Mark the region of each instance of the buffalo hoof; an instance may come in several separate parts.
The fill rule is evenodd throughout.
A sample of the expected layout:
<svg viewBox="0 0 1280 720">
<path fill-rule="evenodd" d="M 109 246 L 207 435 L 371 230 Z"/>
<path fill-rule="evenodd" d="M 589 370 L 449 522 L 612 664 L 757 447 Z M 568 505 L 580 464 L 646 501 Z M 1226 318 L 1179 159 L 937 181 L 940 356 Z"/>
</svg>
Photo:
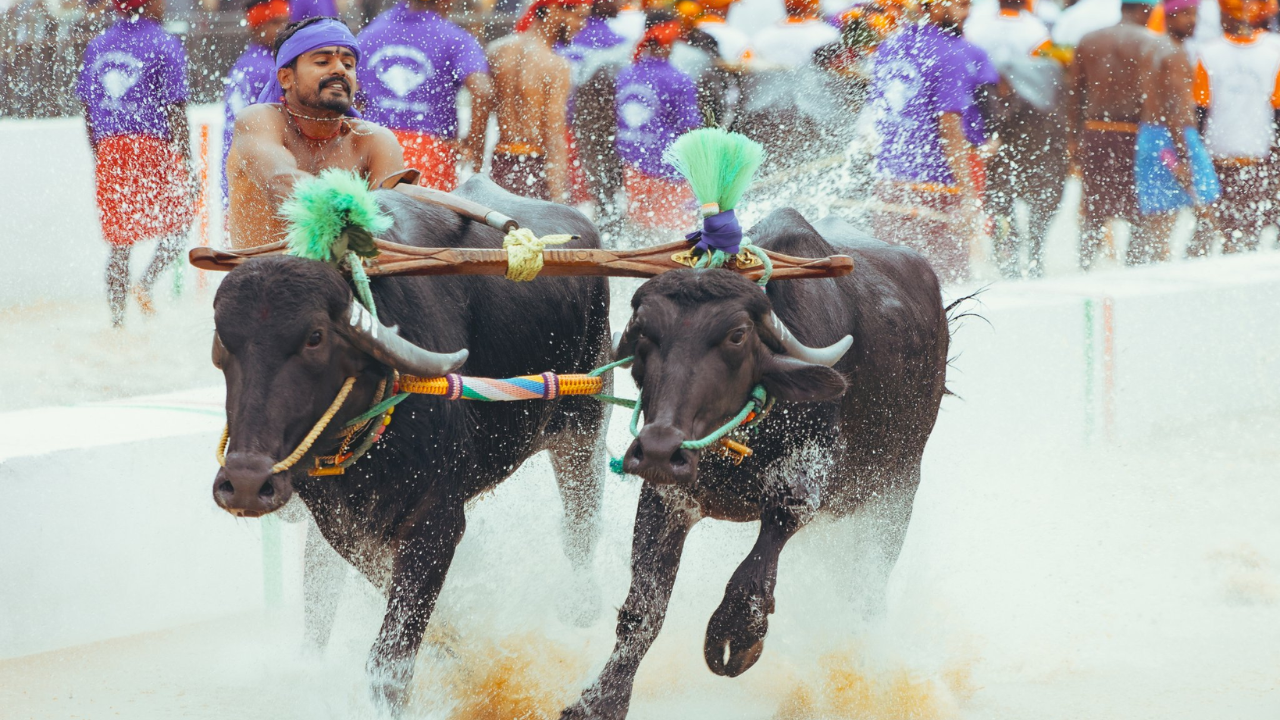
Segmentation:
<svg viewBox="0 0 1280 720">
<path fill-rule="evenodd" d="M 561 621 L 567 625 L 580 628 L 592 627 L 599 618 L 602 610 L 601 592 L 593 574 L 588 571 L 575 572 L 567 589 L 557 598 L 557 613 Z"/>
<path fill-rule="evenodd" d="M 625 720 L 628 711 L 630 696 L 630 687 L 615 693 L 603 690 L 601 684 L 595 684 L 584 692 L 577 702 L 562 711 L 559 720 Z"/>
<path fill-rule="evenodd" d="M 752 667 L 758 660 L 763 650 L 765 637 L 768 627 L 768 614 L 772 612 L 772 603 L 758 596 L 730 592 L 712 616 L 709 623 L 704 648 L 704 657 L 710 670 L 715 674 L 727 677 L 737 677 Z"/>
</svg>

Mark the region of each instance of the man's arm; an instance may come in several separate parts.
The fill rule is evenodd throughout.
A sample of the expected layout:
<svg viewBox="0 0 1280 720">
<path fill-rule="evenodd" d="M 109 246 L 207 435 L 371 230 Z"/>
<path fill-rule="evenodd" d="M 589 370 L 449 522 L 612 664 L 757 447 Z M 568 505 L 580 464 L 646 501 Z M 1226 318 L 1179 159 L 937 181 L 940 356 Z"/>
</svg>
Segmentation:
<svg viewBox="0 0 1280 720">
<path fill-rule="evenodd" d="M 376 128 L 368 139 L 367 162 L 367 174 L 368 182 L 372 186 L 393 173 L 397 173 L 405 169 L 403 154 L 403 149 L 396 137 L 390 130 L 379 126 L 372 126 Z"/>
<path fill-rule="evenodd" d="M 170 142 L 173 147 L 185 161 L 189 163 L 191 159 L 190 150 L 190 139 L 188 119 L 185 103 L 175 103 L 165 106 L 165 113 L 170 132 Z"/>
<path fill-rule="evenodd" d="M 472 107 L 470 128 L 461 148 L 464 165 L 470 166 L 474 171 L 479 172 L 483 165 L 485 143 L 489 118 L 493 107 L 493 84 L 488 73 L 477 72 L 470 74 L 464 81 L 464 85 L 471 95 Z"/>
<path fill-rule="evenodd" d="M 296 157 L 283 145 L 283 117 L 270 104 L 248 106 L 237 115 L 233 138 L 232 154 L 228 162 L 236 162 L 258 188 L 270 195 L 270 205 L 274 207 L 291 195 L 295 184 L 311 175 L 299 169 Z"/>
<path fill-rule="evenodd" d="M 91 113 L 87 105 L 82 101 L 81 105 L 83 114 L 85 119 L 85 126 L 87 135 L 92 153 L 95 159 L 97 155 L 97 145 L 95 139 L 93 122 Z"/>
<path fill-rule="evenodd" d="M 962 114 L 954 112 L 945 112 L 939 118 L 940 137 L 945 158 L 956 185 L 959 189 L 962 205 L 961 222 L 968 226 L 962 231 L 969 233 L 975 230 L 976 216 L 978 209 L 978 198 L 973 178 L 970 162 L 972 147 L 965 137 Z"/>
<path fill-rule="evenodd" d="M 566 138 L 566 117 L 570 91 L 570 70 L 567 62 L 556 56 L 549 65 L 543 109 L 542 128 L 543 141 L 546 145 L 547 159 L 546 173 L 549 191 L 553 202 L 565 202 L 568 195 L 568 152 Z"/>
<path fill-rule="evenodd" d="M 1067 121 L 1066 126 L 1066 135 L 1068 147 L 1068 155 L 1072 162 L 1078 162 L 1080 138 L 1084 112 L 1083 107 L 1085 101 L 1087 84 L 1082 49 L 1078 47 L 1068 71 L 1066 110 Z"/>
</svg>

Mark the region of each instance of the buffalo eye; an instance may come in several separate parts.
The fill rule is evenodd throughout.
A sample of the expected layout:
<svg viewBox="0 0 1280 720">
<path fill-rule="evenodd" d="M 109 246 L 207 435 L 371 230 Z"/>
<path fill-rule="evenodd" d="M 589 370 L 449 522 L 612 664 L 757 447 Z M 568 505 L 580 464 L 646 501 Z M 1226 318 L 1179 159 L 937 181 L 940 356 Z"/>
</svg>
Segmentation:
<svg viewBox="0 0 1280 720">
<path fill-rule="evenodd" d="M 744 342 L 746 335 L 746 328 L 742 327 L 732 330 L 727 338 L 728 342 L 733 345 L 740 345 Z"/>
<path fill-rule="evenodd" d="M 314 330 L 308 338 L 306 345 L 309 348 L 314 348 L 319 346 L 323 339 L 323 333 L 319 330 Z"/>
</svg>

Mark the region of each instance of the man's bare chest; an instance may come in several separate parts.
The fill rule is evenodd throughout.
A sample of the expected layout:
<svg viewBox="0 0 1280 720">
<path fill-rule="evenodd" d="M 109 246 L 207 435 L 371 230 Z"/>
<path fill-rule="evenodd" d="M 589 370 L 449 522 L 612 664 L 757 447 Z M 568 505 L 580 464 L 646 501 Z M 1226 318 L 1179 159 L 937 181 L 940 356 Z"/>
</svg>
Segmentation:
<svg viewBox="0 0 1280 720">
<path fill-rule="evenodd" d="M 314 141 L 286 135 L 284 144 L 297 161 L 298 169 L 309 174 L 316 174 L 325 169 L 336 168 L 356 171 L 362 173 L 367 171 L 367 154 L 354 137 L 347 135 L 324 141 Z"/>
</svg>

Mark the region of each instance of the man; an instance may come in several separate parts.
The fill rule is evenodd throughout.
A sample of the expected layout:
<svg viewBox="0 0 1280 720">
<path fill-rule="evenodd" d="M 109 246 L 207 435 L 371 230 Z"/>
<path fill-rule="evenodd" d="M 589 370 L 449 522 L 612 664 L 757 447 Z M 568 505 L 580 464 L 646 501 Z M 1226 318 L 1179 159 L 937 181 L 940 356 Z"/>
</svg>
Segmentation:
<svg viewBox="0 0 1280 720">
<path fill-rule="evenodd" d="M 1005 79 L 995 92 L 992 125 L 1000 144 L 988 167 L 984 205 L 995 221 L 995 260 L 1003 276 L 1010 278 L 1022 277 L 1021 254 L 1025 245 L 1028 256 L 1026 275 L 1039 278 L 1043 273 L 1043 246 L 1050 222 L 1062 198 L 1067 171 L 1065 137 L 1053 108 L 1043 109 L 1018 93 L 1022 88 Z M 1042 20 L 1025 9 L 1023 0 L 1000 0 L 999 13 L 969 20 L 964 27 L 965 38 L 986 52 L 1003 76 L 1018 74 L 1021 79 L 1042 78 L 1044 88 L 1052 97 L 1054 84 L 1060 80 L 1062 65 L 1038 56 L 1052 45 L 1047 27 Z M 1019 232 L 1014 206 L 1020 199 L 1029 207 L 1027 233 Z"/>
<path fill-rule="evenodd" d="M 1162 114 L 1157 106 L 1143 104 L 1149 93 L 1153 102 L 1164 101 L 1180 107 L 1190 91 L 1190 71 L 1184 54 L 1165 36 L 1150 31 L 1146 26 L 1154 0 L 1123 0 L 1121 23 L 1085 35 L 1077 48 L 1068 85 L 1073 95 L 1068 105 L 1070 155 L 1080 168 L 1084 194 L 1080 255 L 1081 268 L 1088 269 L 1095 265 L 1110 219 L 1128 220 L 1132 229 L 1126 263 L 1139 264 L 1167 258 L 1171 213 L 1144 215 L 1139 212 L 1135 170 L 1138 129 L 1144 118 L 1169 127 L 1177 155 L 1173 162 L 1184 168 L 1188 156 L 1181 121 Z"/>
<path fill-rule="evenodd" d="M 475 104 L 486 105 L 492 89 L 483 48 L 473 36 L 443 17 L 452 0 L 404 0 L 373 20 L 360 34 L 359 41 L 364 57 L 359 74 L 360 84 L 368 101 L 363 114 L 365 119 L 391 129 L 403 147 L 406 165 L 421 171 L 420 185 L 451 192 L 457 186 L 458 144 L 458 114 L 457 99 L 460 89 L 466 86 Z M 468 139 L 464 150 L 471 162 L 483 152 L 484 132 Z"/>
<path fill-rule="evenodd" d="M 344 24 L 332 18 L 315 18 L 288 26 L 278 36 L 273 51 L 276 69 L 275 79 L 259 97 L 259 102 L 238 114 L 228 166 L 230 197 L 228 219 L 231 248 L 243 249 L 284 239 L 285 224 L 278 214 L 279 204 L 290 196 L 296 183 L 331 167 L 354 171 L 368 179 L 371 186 L 404 168 L 402 151 L 394 135 L 387 129 L 350 116 L 352 99 L 358 87 L 356 69 L 360 55 L 357 41 Z"/>
<path fill-rule="evenodd" d="M 130 249 L 136 242 L 158 240 L 156 253 L 132 293 L 145 314 L 154 312 L 150 293 L 159 274 L 180 255 L 193 214 L 193 190 L 188 169 L 190 159 L 186 104 L 188 96 L 185 53 L 180 41 L 162 29 L 166 0 L 114 0 L 122 17 L 86 47 L 76 92 L 85 110 L 86 126 L 96 165 L 96 195 L 103 235 L 110 247 L 106 278 L 113 326 L 122 327 L 129 290 Z"/>
<path fill-rule="evenodd" d="M 945 282 L 968 277 L 969 240 L 976 228 L 979 200 L 971 168 L 972 144 L 966 139 L 964 116 L 975 101 L 970 92 L 971 78 L 960 35 L 969 7 L 969 0 L 933 0 L 924 4 L 925 17 L 919 25 L 909 25 L 879 45 L 870 90 L 880 144 L 877 154 L 877 169 L 880 179 L 875 192 L 879 205 L 872 219 L 878 239 L 907 246 L 922 252 Z"/>
<path fill-rule="evenodd" d="M 563 202 L 568 198 L 567 110 L 571 86 L 571 72 L 569 62 L 555 52 L 555 45 L 568 44 L 586 23 L 590 0 L 534 0 L 517 24 L 515 33 L 491 43 L 486 54 L 493 73 L 494 90 L 492 102 L 481 103 L 473 110 L 471 137 L 482 136 L 491 112 L 497 112 L 499 136 L 492 160 L 491 175 L 496 183 L 514 193 L 534 198 Z"/>
<path fill-rule="evenodd" d="M 820 0 L 785 0 L 785 19 L 757 33 L 752 43 L 755 62 L 764 67 L 792 69 L 810 64 L 816 50 L 840 39 L 840 31 L 819 17 Z"/>
<path fill-rule="evenodd" d="M 632 223 L 642 228 L 670 230 L 688 229 L 694 216 L 694 195 L 678 173 L 661 156 L 677 137 L 701 126 L 696 83 L 670 63 L 672 45 L 681 35 L 681 23 L 669 15 L 656 15 L 637 47 L 632 65 L 622 70 L 617 79 L 616 101 L 617 121 L 616 150 L 624 165 L 624 180 L 628 204 L 628 216 Z"/>
<path fill-rule="evenodd" d="M 1231 253 L 1258 248 L 1263 227 L 1273 215 L 1279 185 L 1272 173 L 1271 158 L 1277 143 L 1277 114 L 1280 110 L 1280 37 L 1254 27 L 1255 18 L 1265 15 L 1266 3 L 1255 0 L 1220 0 L 1223 36 L 1197 45 L 1196 101 L 1204 118 L 1205 139 L 1221 184 L 1222 196 L 1212 207 L 1211 216 L 1224 236 L 1223 252 Z M 1202 223 L 1188 254 L 1207 255 L 1212 239 L 1211 223 Z"/>
<path fill-rule="evenodd" d="M 1164 0 L 1166 31 L 1175 44 L 1183 48 L 1193 60 L 1193 64 L 1199 61 L 1195 60 L 1194 43 L 1199 17 L 1199 8 L 1200 0 Z"/>
<path fill-rule="evenodd" d="M 254 103 L 275 74 L 275 68 L 271 50 L 277 36 L 289 21 L 289 4 L 287 0 L 250 0 L 247 7 L 246 18 L 250 31 L 250 40 L 245 50 L 232 67 L 224 81 L 224 128 L 222 154 L 223 171 L 221 181 L 224 209 L 228 200 L 228 189 L 226 171 L 226 161 L 231 147 L 236 115 L 244 108 Z"/>
</svg>

